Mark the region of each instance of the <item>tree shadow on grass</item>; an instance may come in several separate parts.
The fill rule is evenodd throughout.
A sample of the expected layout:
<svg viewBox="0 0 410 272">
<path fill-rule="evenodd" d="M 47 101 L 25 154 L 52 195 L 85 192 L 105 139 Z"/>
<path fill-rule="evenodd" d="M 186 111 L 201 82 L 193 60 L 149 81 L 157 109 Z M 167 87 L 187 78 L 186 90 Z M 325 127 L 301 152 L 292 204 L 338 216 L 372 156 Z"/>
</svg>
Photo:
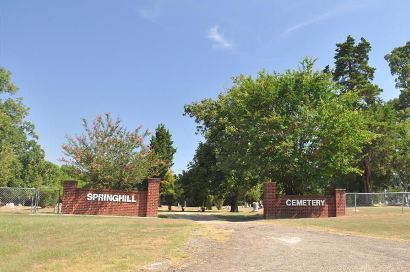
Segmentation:
<svg viewBox="0 0 410 272">
<path fill-rule="evenodd" d="M 184 219 L 188 220 L 197 221 L 215 221 L 238 222 L 246 222 L 250 221 L 263 220 L 263 215 L 258 213 L 252 214 L 231 213 L 233 214 L 222 213 L 218 214 L 218 213 L 194 212 L 168 212 L 166 213 L 161 213 L 157 216 L 160 218 Z"/>
</svg>

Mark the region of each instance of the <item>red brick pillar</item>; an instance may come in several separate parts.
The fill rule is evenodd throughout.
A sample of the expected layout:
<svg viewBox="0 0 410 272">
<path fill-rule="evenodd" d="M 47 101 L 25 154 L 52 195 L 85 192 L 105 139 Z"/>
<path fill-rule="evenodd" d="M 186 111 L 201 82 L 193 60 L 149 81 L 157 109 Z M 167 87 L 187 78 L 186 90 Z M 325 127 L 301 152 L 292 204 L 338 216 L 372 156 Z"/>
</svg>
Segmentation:
<svg viewBox="0 0 410 272">
<path fill-rule="evenodd" d="M 265 183 L 264 184 L 264 198 L 263 202 L 264 210 L 264 217 L 265 219 L 270 218 L 275 218 L 275 211 L 274 207 L 276 198 L 276 182 L 267 182 Z"/>
<path fill-rule="evenodd" d="M 345 200 L 346 202 L 345 195 L 345 189 L 336 189 L 335 192 L 335 216 L 344 216 L 345 214 L 345 207 L 346 205 Z"/>
<path fill-rule="evenodd" d="M 160 190 L 160 183 L 162 181 L 158 178 L 151 178 L 149 179 L 148 180 L 147 201 L 147 207 L 146 216 L 149 217 L 156 217 L 157 215 L 158 206 Z"/>
<path fill-rule="evenodd" d="M 72 209 L 72 199 L 75 194 L 75 192 L 77 188 L 77 181 L 71 180 L 67 180 L 63 182 L 63 191 L 62 206 L 61 211 L 63 214 L 67 213 L 71 213 L 70 206 Z"/>
</svg>

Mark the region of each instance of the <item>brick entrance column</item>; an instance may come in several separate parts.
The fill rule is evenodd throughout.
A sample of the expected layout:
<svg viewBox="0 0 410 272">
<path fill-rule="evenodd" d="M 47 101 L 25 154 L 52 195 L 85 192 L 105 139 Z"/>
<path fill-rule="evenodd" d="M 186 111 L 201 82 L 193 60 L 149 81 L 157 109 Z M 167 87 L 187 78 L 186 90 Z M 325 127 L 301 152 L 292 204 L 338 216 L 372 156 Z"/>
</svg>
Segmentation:
<svg viewBox="0 0 410 272">
<path fill-rule="evenodd" d="M 264 184 L 264 197 L 263 204 L 264 210 L 263 214 L 265 219 L 270 218 L 275 218 L 275 212 L 274 208 L 276 197 L 276 182 L 267 182 L 265 183 Z"/>
<path fill-rule="evenodd" d="M 147 202 L 146 217 L 156 217 L 157 215 L 159 199 L 160 191 L 160 184 L 161 180 L 158 178 L 152 178 L 148 179 Z"/>
<path fill-rule="evenodd" d="M 346 199 L 345 198 L 345 189 L 335 189 L 335 216 L 344 216 L 345 214 Z"/>
</svg>

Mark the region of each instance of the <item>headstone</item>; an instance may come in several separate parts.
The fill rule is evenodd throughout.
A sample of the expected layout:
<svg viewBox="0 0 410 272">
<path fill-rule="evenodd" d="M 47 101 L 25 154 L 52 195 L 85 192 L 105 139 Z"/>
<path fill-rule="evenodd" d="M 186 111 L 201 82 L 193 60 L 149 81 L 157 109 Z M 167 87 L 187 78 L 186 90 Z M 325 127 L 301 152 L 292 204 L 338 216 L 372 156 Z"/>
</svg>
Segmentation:
<svg viewBox="0 0 410 272">
<path fill-rule="evenodd" d="M 258 212 L 259 206 L 258 202 L 253 202 L 252 204 L 252 208 L 253 208 L 252 212 Z"/>
</svg>

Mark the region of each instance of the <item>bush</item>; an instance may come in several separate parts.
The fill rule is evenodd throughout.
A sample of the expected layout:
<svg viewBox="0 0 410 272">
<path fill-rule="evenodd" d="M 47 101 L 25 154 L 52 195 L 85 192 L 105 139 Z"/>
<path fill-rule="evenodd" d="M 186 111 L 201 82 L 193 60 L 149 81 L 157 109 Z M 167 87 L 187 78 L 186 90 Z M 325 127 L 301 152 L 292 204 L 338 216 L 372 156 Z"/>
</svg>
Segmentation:
<svg viewBox="0 0 410 272">
<path fill-rule="evenodd" d="M 220 197 L 215 197 L 214 201 L 215 205 L 218 210 L 221 210 L 224 203 L 224 198 Z"/>
<path fill-rule="evenodd" d="M 45 208 L 46 207 L 54 207 L 60 200 L 60 194 L 59 189 L 55 188 L 40 188 L 39 191 L 39 201 L 38 206 Z"/>
<path fill-rule="evenodd" d="M 212 208 L 214 200 L 214 196 L 212 195 L 207 195 L 206 201 L 205 205 L 207 210 L 212 210 Z"/>
</svg>

